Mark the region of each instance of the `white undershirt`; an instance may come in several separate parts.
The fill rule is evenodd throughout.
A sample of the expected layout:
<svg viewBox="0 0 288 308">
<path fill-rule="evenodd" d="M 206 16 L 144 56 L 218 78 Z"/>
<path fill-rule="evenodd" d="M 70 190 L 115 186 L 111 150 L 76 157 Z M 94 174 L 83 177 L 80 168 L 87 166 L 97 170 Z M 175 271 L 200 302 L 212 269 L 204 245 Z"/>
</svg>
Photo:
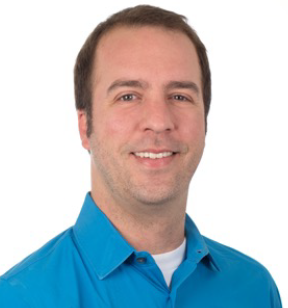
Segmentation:
<svg viewBox="0 0 288 308">
<path fill-rule="evenodd" d="M 186 243 L 186 239 L 185 237 L 183 242 L 179 247 L 172 251 L 166 253 L 154 255 L 152 255 L 156 263 L 162 272 L 168 287 L 169 287 L 172 279 L 172 276 L 175 270 L 179 267 L 183 260 L 185 255 Z"/>
</svg>

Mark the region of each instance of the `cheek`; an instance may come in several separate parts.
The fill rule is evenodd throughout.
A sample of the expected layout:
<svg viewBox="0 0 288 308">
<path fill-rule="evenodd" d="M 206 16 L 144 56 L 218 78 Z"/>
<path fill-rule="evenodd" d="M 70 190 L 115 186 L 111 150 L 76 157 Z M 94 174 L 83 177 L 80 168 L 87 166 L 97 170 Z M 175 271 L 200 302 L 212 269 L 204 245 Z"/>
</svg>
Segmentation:
<svg viewBox="0 0 288 308">
<path fill-rule="evenodd" d="M 124 115 L 120 113 L 109 113 L 111 114 L 104 116 L 106 117 L 98 117 L 98 121 L 95 120 L 95 133 L 99 132 L 99 136 L 103 142 L 110 140 L 116 144 L 119 140 L 119 142 L 126 137 L 130 135 L 131 131 L 133 131 L 133 122 L 132 124 L 133 117 L 127 117 L 124 113 Z"/>
<path fill-rule="evenodd" d="M 188 117 L 182 118 L 181 122 L 181 126 L 183 134 L 184 135 L 186 140 L 190 140 L 191 142 L 200 141 L 205 139 L 205 122 L 204 117 L 201 112 L 201 115 L 196 113 Z"/>
</svg>

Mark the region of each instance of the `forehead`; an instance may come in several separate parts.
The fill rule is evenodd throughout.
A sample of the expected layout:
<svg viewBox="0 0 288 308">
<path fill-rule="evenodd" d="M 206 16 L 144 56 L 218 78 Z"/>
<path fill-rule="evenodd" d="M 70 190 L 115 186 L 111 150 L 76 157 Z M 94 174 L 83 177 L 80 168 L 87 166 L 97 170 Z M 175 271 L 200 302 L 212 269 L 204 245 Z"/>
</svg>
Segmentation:
<svg viewBox="0 0 288 308">
<path fill-rule="evenodd" d="M 158 76 L 162 77 L 166 76 L 174 79 L 181 78 L 186 80 L 195 79 L 192 81 L 200 81 L 200 68 L 197 53 L 194 45 L 187 35 L 179 31 L 169 30 L 160 27 L 145 26 L 141 27 L 119 27 L 111 30 L 101 38 L 96 51 L 93 72 L 93 80 L 96 81 L 107 76 L 113 78 L 130 77 L 128 76 L 115 76 L 118 74 L 132 74 L 134 79 L 135 77 L 144 79 Z"/>
</svg>

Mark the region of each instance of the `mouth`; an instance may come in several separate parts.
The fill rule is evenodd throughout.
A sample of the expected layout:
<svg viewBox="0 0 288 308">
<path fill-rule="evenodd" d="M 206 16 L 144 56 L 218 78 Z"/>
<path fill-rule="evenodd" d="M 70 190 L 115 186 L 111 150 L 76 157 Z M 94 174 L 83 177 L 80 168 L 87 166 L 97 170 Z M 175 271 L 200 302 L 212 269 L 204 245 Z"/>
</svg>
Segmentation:
<svg viewBox="0 0 288 308">
<path fill-rule="evenodd" d="M 163 167 L 167 166 L 172 163 L 176 156 L 180 152 L 176 152 L 168 150 L 154 151 L 156 150 L 146 150 L 144 151 L 134 152 L 130 153 L 133 155 L 137 162 L 147 167 L 152 168 L 156 168 Z"/>
<path fill-rule="evenodd" d="M 167 151 L 157 152 L 159 153 L 145 151 L 143 152 L 138 152 L 132 153 L 137 157 L 143 158 L 156 159 L 160 159 L 164 158 L 169 157 L 176 154 L 176 152 Z"/>
</svg>

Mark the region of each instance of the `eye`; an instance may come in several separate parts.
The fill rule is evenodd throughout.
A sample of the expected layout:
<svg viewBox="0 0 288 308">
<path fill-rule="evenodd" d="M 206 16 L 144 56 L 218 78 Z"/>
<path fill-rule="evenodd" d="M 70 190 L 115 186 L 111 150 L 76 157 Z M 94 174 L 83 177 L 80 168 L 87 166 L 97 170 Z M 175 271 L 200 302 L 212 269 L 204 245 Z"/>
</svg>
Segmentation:
<svg viewBox="0 0 288 308">
<path fill-rule="evenodd" d="M 124 94 L 126 95 L 122 95 L 119 99 L 119 100 L 124 101 L 131 101 L 137 98 L 136 97 L 134 94 Z"/>
<path fill-rule="evenodd" d="M 177 94 L 173 96 L 174 99 L 180 101 L 188 101 L 190 100 L 186 97 L 182 95 L 178 94 Z"/>
</svg>

